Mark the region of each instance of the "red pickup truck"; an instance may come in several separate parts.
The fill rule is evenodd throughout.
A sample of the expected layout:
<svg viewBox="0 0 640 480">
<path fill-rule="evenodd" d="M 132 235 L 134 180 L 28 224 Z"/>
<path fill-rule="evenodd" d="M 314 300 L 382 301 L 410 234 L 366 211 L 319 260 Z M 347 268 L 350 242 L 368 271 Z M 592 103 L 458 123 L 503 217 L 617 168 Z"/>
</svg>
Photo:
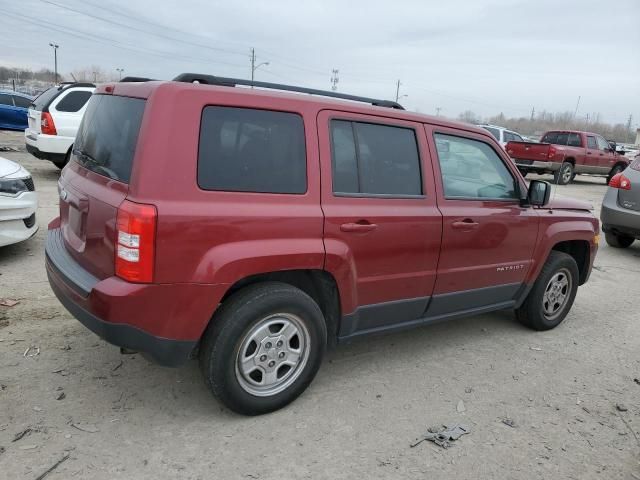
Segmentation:
<svg viewBox="0 0 640 480">
<path fill-rule="evenodd" d="M 555 182 L 562 185 L 566 185 L 572 181 L 576 174 L 583 174 L 602 175 L 607 177 L 607 184 L 613 176 L 626 168 L 629 163 L 628 159 L 617 153 L 603 137 L 594 133 L 575 131 L 549 131 L 543 135 L 540 143 L 512 141 L 508 142 L 505 149 L 523 175 L 532 172 L 541 174 L 546 173 L 553 173 Z"/>
</svg>

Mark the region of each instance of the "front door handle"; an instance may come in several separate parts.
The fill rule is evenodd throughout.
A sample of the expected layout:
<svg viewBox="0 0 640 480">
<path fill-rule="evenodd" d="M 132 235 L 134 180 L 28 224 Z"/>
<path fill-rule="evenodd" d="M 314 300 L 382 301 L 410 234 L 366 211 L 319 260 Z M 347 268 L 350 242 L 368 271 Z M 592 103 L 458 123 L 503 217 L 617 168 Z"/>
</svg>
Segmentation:
<svg viewBox="0 0 640 480">
<path fill-rule="evenodd" d="M 478 227 L 479 223 L 476 222 L 471 219 L 465 219 L 461 221 L 456 221 L 452 223 L 452 228 L 457 229 L 463 230 L 474 229 Z"/>
<path fill-rule="evenodd" d="M 340 226 L 340 230 L 344 232 L 353 233 L 364 233 L 372 231 L 377 228 L 377 224 L 368 223 L 360 222 L 355 223 L 345 223 Z"/>
</svg>

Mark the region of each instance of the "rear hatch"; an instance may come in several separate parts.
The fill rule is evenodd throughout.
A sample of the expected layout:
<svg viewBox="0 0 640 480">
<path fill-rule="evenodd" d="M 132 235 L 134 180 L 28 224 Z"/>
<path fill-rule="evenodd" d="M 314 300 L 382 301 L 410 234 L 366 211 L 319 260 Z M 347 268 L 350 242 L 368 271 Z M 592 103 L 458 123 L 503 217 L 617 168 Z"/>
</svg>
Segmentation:
<svg viewBox="0 0 640 480">
<path fill-rule="evenodd" d="M 60 198 L 60 215 L 62 235 L 66 248 L 75 260 L 88 271 L 100 279 L 114 275 L 114 250 L 116 223 L 118 208 L 127 195 L 129 179 L 131 174 L 140 126 L 145 106 L 145 99 L 106 95 L 94 95 L 89 102 L 75 141 L 70 163 L 63 171 L 59 182 Z"/>
<path fill-rule="evenodd" d="M 28 110 L 28 126 L 29 134 L 34 137 L 41 133 L 41 115 L 44 108 L 59 94 L 61 87 L 51 87 L 34 99 Z"/>
<path fill-rule="evenodd" d="M 510 141 L 505 147 L 506 150 L 510 157 L 517 161 L 517 163 L 531 163 L 534 161 L 546 161 L 548 158 L 550 144 Z"/>
<path fill-rule="evenodd" d="M 623 171 L 623 175 L 627 178 L 630 183 L 630 189 L 618 189 L 618 204 L 624 208 L 636 211 L 640 211 L 640 159 L 633 161 L 629 167 Z"/>
</svg>

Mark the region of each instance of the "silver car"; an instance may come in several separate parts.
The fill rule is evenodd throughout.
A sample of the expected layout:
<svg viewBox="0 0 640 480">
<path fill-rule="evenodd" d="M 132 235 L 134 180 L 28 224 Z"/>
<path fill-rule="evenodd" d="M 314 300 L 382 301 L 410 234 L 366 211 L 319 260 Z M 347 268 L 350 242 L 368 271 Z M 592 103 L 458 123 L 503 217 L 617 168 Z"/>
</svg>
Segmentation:
<svg viewBox="0 0 640 480">
<path fill-rule="evenodd" d="M 640 239 L 640 156 L 637 156 L 627 169 L 613 177 L 610 182 L 602 204 L 601 215 L 602 228 L 605 233 L 605 239 L 610 246 L 620 248 L 628 248 L 636 239 Z"/>
</svg>

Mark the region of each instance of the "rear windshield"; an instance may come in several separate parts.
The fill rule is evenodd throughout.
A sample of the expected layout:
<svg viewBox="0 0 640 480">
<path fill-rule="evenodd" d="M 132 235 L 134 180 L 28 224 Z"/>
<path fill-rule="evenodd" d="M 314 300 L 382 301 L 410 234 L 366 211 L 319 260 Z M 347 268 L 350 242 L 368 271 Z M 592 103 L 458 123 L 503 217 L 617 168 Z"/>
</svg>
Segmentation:
<svg viewBox="0 0 640 480">
<path fill-rule="evenodd" d="M 548 143 L 558 145 L 566 145 L 570 146 L 579 147 L 582 145 L 580 134 L 576 133 L 562 132 L 547 132 L 541 140 L 541 143 Z"/>
<path fill-rule="evenodd" d="M 89 101 L 85 114 L 79 128 L 73 151 L 73 158 L 84 167 L 101 175 L 123 182 L 128 183 L 130 178 L 138 134 L 145 106 L 145 100 L 133 98 L 107 95 L 93 95 Z"/>
<path fill-rule="evenodd" d="M 42 111 L 45 106 L 56 96 L 59 92 L 60 87 L 52 87 L 42 93 L 37 97 L 33 101 L 32 106 L 35 110 Z"/>
</svg>

